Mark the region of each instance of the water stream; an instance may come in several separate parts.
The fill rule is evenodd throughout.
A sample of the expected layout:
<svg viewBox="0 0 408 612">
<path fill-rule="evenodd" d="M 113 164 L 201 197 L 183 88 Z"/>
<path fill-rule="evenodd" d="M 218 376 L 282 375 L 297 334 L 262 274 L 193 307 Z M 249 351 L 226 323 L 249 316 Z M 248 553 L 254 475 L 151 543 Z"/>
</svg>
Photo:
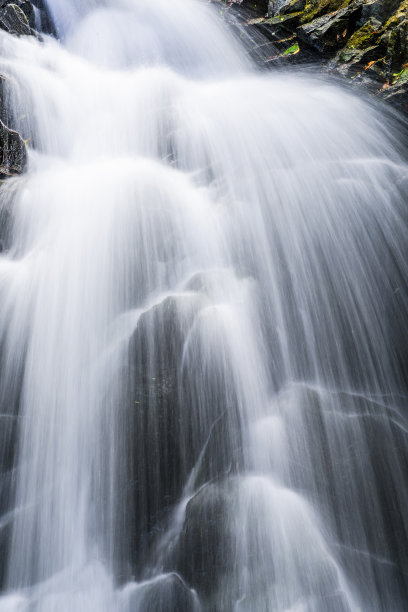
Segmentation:
<svg viewBox="0 0 408 612">
<path fill-rule="evenodd" d="M 8 180 L 0 190 L 0 228 L 4 249 L 0 256 L 0 423 L 1 427 L 0 612 L 311 612 L 404 611 L 408 602 L 407 239 L 408 170 L 399 120 L 380 107 L 308 72 L 258 72 L 237 39 L 224 27 L 214 6 L 198 0 L 47 0 L 60 40 L 45 36 L 43 41 L 0 33 L 0 65 L 10 122 L 27 140 L 30 167 L 26 176 Z"/>
</svg>

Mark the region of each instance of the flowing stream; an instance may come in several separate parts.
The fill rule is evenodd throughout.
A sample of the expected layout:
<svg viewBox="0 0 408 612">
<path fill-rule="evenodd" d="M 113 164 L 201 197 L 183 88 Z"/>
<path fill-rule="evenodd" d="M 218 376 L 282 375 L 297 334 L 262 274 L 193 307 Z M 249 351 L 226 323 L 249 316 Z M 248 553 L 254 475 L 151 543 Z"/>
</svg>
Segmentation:
<svg viewBox="0 0 408 612">
<path fill-rule="evenodd" d="M 402 145 L 404 124 L 380 107 L 306 72 L 259 72 L 236 37 L 224 27 L 213 5 L 195 0 L 47 0 L 58 38 L 13 37 L 0 31 L 0 67 L 10 123 L 24 135 L 29 148 L 29 170 L 25 176 L 8 180 L 0 190 L 0 357 L 1 493 L 0 544 L 1 612 L 397 612 L 406 610 L 408 595 L 407 381 L 408 167 Z"/>
</svg>

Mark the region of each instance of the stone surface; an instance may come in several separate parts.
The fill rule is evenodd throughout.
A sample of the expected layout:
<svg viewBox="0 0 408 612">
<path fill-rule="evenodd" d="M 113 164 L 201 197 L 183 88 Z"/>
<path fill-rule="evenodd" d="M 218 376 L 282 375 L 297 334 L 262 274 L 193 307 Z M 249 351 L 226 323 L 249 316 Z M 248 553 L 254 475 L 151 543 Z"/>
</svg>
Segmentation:
<svg viewBox="0 0 408 612">
<path fill-rule="evenodd" d="M 231 572 L 230 564 L 234 554 L 236 544 L 232 526 L 232 514 L 238 503 L 232 500 L 236 495 L 236 484 L 232 478 L 213 484 L 209 484 L 202 488 L 190 501 L 187 506 L 184 524 L 180 537 L 178 555 L 178 570 L 184 576 L 186 580 L 197 592 L 201 600 L 205 602 L 205 609 L 215 610 L 214 604 L 220 597 L 225 588 L 225 581 L 229 579 Z M 229 604 L 225 602 L 225 610 L 229 609 Z"/>
<path fill-rule="evenodd" d="M 196 595 L 187 586 L 180 577 L 174 573 L 170 573 L 159 577 L 151 582 L 135 588 L 133 593 L 130 594 L 129 601 L 126 607 L 128 612 L 154 611 L 155 612 L 200 612 L 201 608 Z"/>
<path fill-rule="evenodd" d="M 16 132 L 8 128 L 5 124 L 0 121 L 0 149 L 2 157 L 0 163 L 0 178 L 22 174 L 26 168 L 27 158 L 26 146 L 21 136 Z"/>
<path fill-rule="evenodd" d="M 14 35 L 31 35 L 32 31 L 27 17 L 23 10 L 17 4 L 9 3 L 0 9 L 0 28 Z"/>
<path fill-rule="evenodd" d="M 124 376 L 129 382 L 122 404 L 126 407 L 125 412 L 123 438 L 127 439 L 125 456 L 130 457 L 123 486 L 127 486 L 129 497 L 128 506 L 133 508 L 134 528 L 119 525 L 118 530 L 124 534 L 123 547 L 129 546 L 129 556 L 136 572 L 143 567 L 175 504 L 180 501 L 184 488 L 195 470 L 192 484 L 195 488 L 204 482 L 219 477 L 235 468 L 240 456 L 241 440 L 236 439 L 237 404 L 233 396 L 230 372 L 224 371 L 216 356 L 209 359 L 203 348 L 202 339 L 205 329 L 200 329 L 199 312 L 207 303 L 202 290 L 193 291 L 188 294 L 167 298 L 143 314 L 129 343 L 129 362 Z M 146 457 L 154 458 L 146 463 Z"/>
<path fill-rule="evenodd" d="M 361 15 L 363 2 L 362 0 L 352 0 L 347 6 L 336 11 L 325 14 L 314 19 L 310 22 L 300 26 L 298 29 L 298 35 L 300 39 L 305 41 L 320 51 L 330 51 L 343 46 L 344 42 L 355 28 Z"/>
<path fill-rule="evenodd" d="M 408 111 L 408 102 L 406 98 L 408 66 L 408 0 L 270 0 L 268 7 L 269 15 L 250 20 L 250 26 L 270 33 L 269 37 L 275 44 L 277 48 L 276 54 L 263 60 L 278 59 L 284 61 L 310 61 L 311 49 L 317 54 L 316 58 L 325 70 L 338 72 L 357 86 L 361 85 L 370 91 L 391 102 L 404 111 Z M 296 49 L 296 55 L 290 53 L 290 49 Z"/>
</svg>

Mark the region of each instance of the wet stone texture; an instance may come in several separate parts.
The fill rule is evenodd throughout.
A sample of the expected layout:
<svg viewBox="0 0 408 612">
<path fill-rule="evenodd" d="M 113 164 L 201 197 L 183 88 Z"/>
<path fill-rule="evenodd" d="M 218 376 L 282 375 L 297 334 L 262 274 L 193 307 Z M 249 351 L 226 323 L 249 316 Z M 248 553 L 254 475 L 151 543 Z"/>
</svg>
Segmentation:
<svg viewBox="0 0 408 612">
<path fill-rule="evenodd" d="M 15 176 L 23 173 L 26 167 L 27 161 L 27 155 L 25 143 L 21 136 L 15 131 L 8 128 L 5 124 L 0 121 L 0 147 L 1 153 L 0 174 L 0 178 L 3 179 L 11 176 Z"/>
<path fill-rule="evenodd" d="M 314 52 L 316 60 L 329 72 L 342 75 L 354 85 L 359 85 L 383 99 L 388 100 L 404 112 L 408 112 L 408 0 L 392 0 L 269 0 L 266 15 L 260 6 L 258 15 L 247 20 L 246 25 L 251 30 L 262 30 L 277 39 L 277 52 L 265 61 L 310 61 L 310 54 Z M 254 6 L 254 3 L 249 0 L 242 5 Z"/>
</svg>

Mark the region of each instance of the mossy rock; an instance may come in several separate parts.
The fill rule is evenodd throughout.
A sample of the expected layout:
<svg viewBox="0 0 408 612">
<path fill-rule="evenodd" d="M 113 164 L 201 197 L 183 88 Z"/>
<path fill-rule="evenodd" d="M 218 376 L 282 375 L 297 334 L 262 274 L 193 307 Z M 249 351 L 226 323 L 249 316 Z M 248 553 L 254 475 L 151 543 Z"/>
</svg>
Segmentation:
<svg viewBox="0 0 408 612">
<path fill-rule="evenodd" d="M 23 173 L 27 164 L 27 155 L 25 143 L 22 138 L 17 132 L 10 129 L 0 121 L 0 149 L 1 153 L 0 174 L 1 179 L 11 176 L 15 176 Z"/>
<path fill-rule="evenodd" d="M 408 73 L 408 0 L 270 0 L 268 9 L 275 15 L 263 22 L 277 31 L 280 25 L 285 30 L 292 33 L 309 48 L 314 48 L 328 58 L 335 56 L 327 65 L 345 75 L 365 84 L 371 79 L 378 90 L 393 90 L 386 94 L 380 94 L 391 98 L 402 99 L 407 85 Z"/>
<path fill-rule="evenodd" d="M 304 14 L 301 20 L 302 23 L 308 23 L 318 18 L 338 11 L 347 7 L 354 0 L 314 0 L 307 3 L 305 9 Z"/>
<path fill-rule="evenodd" d="M 306 6 L 306 0 L 279 0 L 281 1 L 274 0 L 270 0 L 268 7 L 268 16 L 273 17 L 280 15 L 285 15 L 294 13 L 298 13 L 304 11 Z"/>
<path fill-rule="evenodd" d="M 348 40 L 346 44 L 346 48 L 352 50 L 350 49 L 364 50 L 374 45 L 377 45 L 381 36 L 381 23 L 377 20 L 371 17 L 367 22 L 352 35 Z"/>
<path fill-rule="evenodd" d="M 12 34 L 19 35 L 31 35 L 31 30 L 28 19 L 23 10 L 16 4 L 10 3 L 0 10 L 0 28 Z"/>
<path fill-rule="evenodd" d="M 364 0 L 353 0 L 344 7 L 332 13 L 324 15 L 315 19 L 309 23 L 302 25 L 298 28 L 298 34 L 301 39 L 322 52 L 329 51 L 334 51 L 344 46 L 350 35 L 355 31 L 356 25 L 361 16 L 362 8 L 364 4 Z"/>
<path fill-rule="evenodd" d="M 385 30 L 400 25 L 407 20 L 408 16 L 408 0 L 403 0 L 396 11 L 392 15 L 387 21 L 385 25 Z"/>
<path fill-rule="evenodd" d="M 284 26 L 290 29 L 292 28 L 296 28 L 300 21 L 300 17 L 302 14 L 302 12 L 293 13 L 267 18 L 264 22 L 265 24 L 271 26 Z"/>
<path fill-rule="evenodd" d="M 343 74 L 347 74 L 350 72 L 353 74 L 360 69 L 364 69 L 370 66 L 372 62 L 376 62 L 380 57 L 385 55 L 385 47 L 380 43 L 381 33 L 381 23 L 373 18 L 371 18 L 349 38 L 344 48 L 339 51 L 334 60 Z"/>
</svg>

